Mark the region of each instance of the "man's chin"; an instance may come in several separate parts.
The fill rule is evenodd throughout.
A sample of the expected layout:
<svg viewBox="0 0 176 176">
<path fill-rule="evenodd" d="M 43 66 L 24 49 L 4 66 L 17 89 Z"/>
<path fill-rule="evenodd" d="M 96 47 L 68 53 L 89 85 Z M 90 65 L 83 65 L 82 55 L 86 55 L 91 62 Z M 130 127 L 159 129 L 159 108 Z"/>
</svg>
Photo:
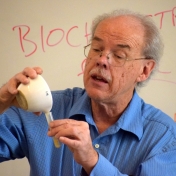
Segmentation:
<svg viewBox="0 0 176 176">
<path fill-rule="evenodd" d="M 86 90 L 89 97 L 94 100 L 101 101 L 103 98 L 104 100 L 104 98 L 106 94 L 106 92 L 102 90 L 94 89 L 92 89 L 88 90 L 90 89 Z"/>
</svg>

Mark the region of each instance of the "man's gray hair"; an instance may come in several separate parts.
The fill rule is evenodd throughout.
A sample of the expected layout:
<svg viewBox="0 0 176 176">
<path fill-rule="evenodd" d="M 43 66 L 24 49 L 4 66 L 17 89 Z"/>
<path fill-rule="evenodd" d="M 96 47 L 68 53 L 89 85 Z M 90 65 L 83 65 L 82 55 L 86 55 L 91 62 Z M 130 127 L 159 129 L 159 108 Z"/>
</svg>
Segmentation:
<svg viewBox="0 0 176 176">
<path fill-rule="evenodd" d="M 151 77 L 156 71 L 158 69 L 160 60 L 162 56 L 164 47 L 160 34 L 159 30 L 158 29 L 154 23 L 151 17 L 149 16 L 134 12 L 124 9 L 119 9 L 121 10 L 116 10 L 109 13 L 106 13 L 99 16 L 94 19 L 92 25 L 91 31 L 92 35 L 91 38 L 94 35 L 96 28 L 100 22 L 106 19 L 110 18 L 114 18 L 120 16 L 129 16 L 133 17 L 138 20 L 144 27 L 145 31 L 145 37 L 144 39 L 145 45 L 143 49 L 143 54 L 146 58 L 155 60 L 156 64 L 155 67 L 150 76 L 148 79 L 142 82 L 137 83 L 137 84 L 136 88 L 144 86 L 145 84 Z"/>
</svg>

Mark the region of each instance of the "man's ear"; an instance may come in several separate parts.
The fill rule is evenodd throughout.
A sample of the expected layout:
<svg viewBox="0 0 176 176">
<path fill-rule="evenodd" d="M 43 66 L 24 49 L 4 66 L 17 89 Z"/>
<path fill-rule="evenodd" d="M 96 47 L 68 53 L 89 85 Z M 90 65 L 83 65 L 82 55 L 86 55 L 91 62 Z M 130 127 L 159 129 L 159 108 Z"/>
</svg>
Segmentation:
<svg viewBox="0 0 176 176">
<path fill-rule="evenodd" d="M 150 75 L 155 66 L 156 63 L 155 62 L 153 59 L 146 59 L 145 61 L 144 59 L 142 70 L 141 68 L 141 73 L 137 79 L 137 82 L 141 82 L 146 80 Z"/>
</svg>

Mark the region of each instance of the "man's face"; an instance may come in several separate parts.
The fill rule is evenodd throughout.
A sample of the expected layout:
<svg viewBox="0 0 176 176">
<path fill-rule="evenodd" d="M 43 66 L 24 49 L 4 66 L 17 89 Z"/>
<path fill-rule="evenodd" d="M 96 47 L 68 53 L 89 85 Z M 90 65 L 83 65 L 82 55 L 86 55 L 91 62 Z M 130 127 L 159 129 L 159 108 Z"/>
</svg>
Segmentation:
<svg viewBox="0 0 176 176">
<path fill-rule="evenodd" d="M 97 27 L 94 34 L 91 44 L 104 51 L 103 52 L 102 56 L 96 59 L 92 58 L 90 52 L 86 64 L 84 74 L 84 85 L 87 92 L 90 97 L 94 100 L 107 103 L 116 102 L 118 98 L 125 98 L 131 96 L 133 92 L 135 86 L 139 79 L 140 74 L 142 74 L 143 66 L 143 60 L 126 61 L 124 65 L 120 67 L 115 67 L 109 64 L 108 60 L 106 56 L 109 53 L 118 51 L 119 56 L 122 56 L 130 59 L 145 57 L 141 53 L 142 49 L 144 46 L 144 31 L 143 27 L 137 20 L 133 18 L 128 16 L 124 17 L 119 17 L 112 19 L 108 19 L 101 22 Z"/>
</svg>

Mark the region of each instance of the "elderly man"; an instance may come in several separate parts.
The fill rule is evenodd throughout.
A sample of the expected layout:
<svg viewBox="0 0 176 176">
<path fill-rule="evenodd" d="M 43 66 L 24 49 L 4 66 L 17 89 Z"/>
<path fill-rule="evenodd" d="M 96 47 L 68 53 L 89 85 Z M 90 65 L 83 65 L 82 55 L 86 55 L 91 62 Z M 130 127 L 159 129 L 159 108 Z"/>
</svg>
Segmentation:
<svg viewBox="0 0 176 176">
<path fill-rule="evenodd" d="M 173 120 L 164 113 L 151 105 L 145 103 L 137 94 L 136 89 L 144 84 L 150 77 L 157 67 L 163 50 L 163 46 L 157 29 L 149 17 L 131 12 L 127 10 L 118 10 L 109 14 L 105 14 L 100 16 L 94 20 L 92 30 L 92 37 L 89 45 L 85 46 L 84 53 L 87 58 L 84 75 L 84 83 L 85 89 L 75 88 L 52 92 L 53 102 L 52 112 L 55 120 L 50 123 L 50 129 L 47 136 L 47 123 L 44 115 L 42 114 L 38 117 L 32 113 L 20 109 L 15 97 L 19 83 L 28 84 L 28 77 L 33 78 L 42 73 L 42 69 L 38 67 L 32 68 L 26 68 L 8 81 L 0 90 L 0 162 L 17 158 L 27 157 L 30 165 L 30 176 L 70 176 L 74 175 L 111 176 L 133 175 L 138 176 L 171 176 L 175 174 L 176 168 L 176 126 Z M 55 148 L 51 139 L 52 135 L 58 138 L 62 144 L 59 150 Z"/>
</svg>

